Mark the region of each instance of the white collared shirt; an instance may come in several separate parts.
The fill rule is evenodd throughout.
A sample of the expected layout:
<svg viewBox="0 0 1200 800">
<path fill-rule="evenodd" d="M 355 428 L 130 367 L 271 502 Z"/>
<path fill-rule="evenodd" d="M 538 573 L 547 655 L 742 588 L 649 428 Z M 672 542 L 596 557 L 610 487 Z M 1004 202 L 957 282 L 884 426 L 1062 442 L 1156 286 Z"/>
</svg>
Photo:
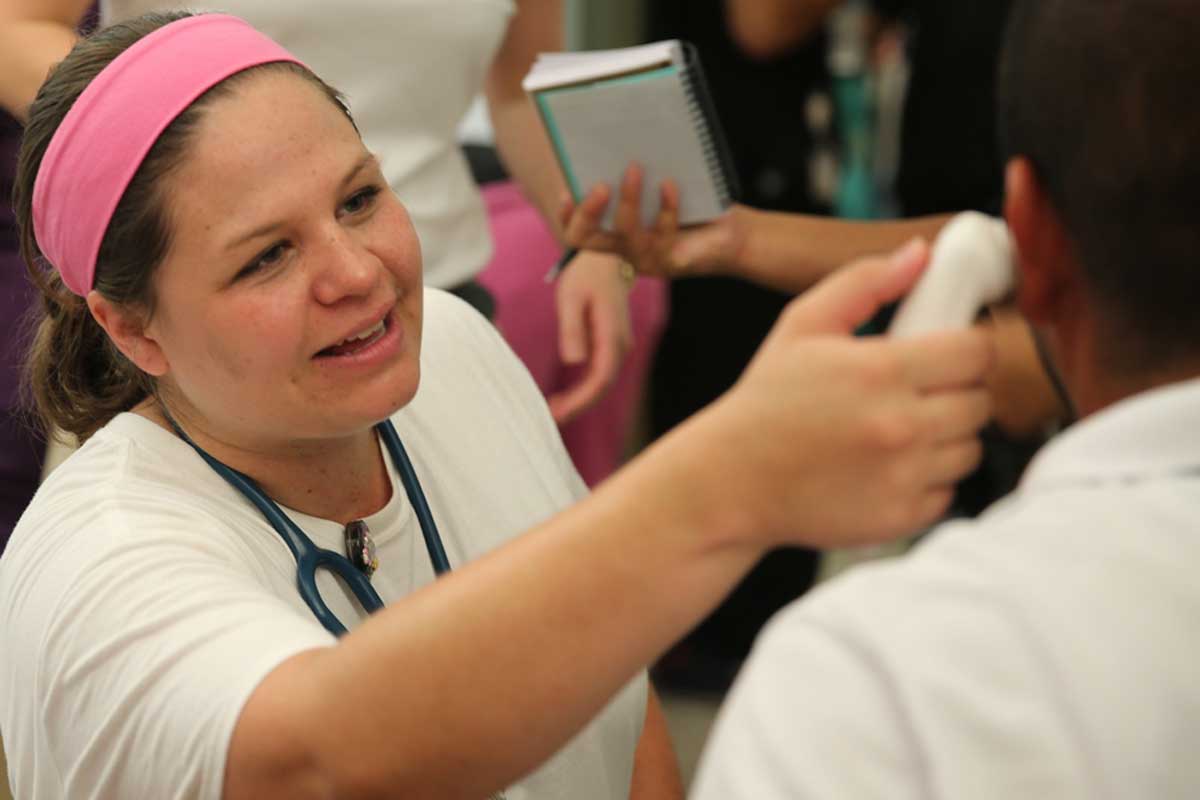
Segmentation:
<svg viewBox="0 0 1200 800">
<path fill-rule="evenodd" d="M 977 519 L 941 525 L 909 558 L 861 567 L 780 613 L 764 632 L 722 713 L 698 775 L 696 796 L 704 800 L 794 798 L 1191 798 L 1200 790 L 1200 580 L 1200 381 L 1189 381 L 1132 397 L 1085 420 L 1052 442 L 1035 458 L 1018 490 Z"/>
</svg>

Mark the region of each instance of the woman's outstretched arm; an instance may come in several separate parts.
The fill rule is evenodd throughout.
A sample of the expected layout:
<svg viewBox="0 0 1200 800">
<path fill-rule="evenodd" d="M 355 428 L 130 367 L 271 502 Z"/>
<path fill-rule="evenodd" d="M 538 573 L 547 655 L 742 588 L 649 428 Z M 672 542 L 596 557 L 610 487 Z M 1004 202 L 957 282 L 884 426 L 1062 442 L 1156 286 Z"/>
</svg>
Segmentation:
<svg viewBox="0 0 1200 800">
<path fill-rule="evenodd" d="M 912 285 L 928 257 L 924 246 L 914 245 L 894 257 L 871 260 L 840 272 L 788 308 L 738 384 L 718 401 L 662 439 L 582 501 L 493 552 L 378 612 L 332 647 L 303 653 L 281 664 L 255 689 L 238 720 L 228 755 L 224 797 L 487 797 L 543 762 L 603 707 L 618 689 L 716 604 L 767 549 L 786 542 L 834 547 L 904 536 L 935 520 L 949 503 L 953 485 L 979 458 L 978 430 L 990 415 L 989 401 L 980 384 L 992 356 L 986 338 L 974 330 L 900 341 L 853 339 L 851 330 Z"/>
</svg>

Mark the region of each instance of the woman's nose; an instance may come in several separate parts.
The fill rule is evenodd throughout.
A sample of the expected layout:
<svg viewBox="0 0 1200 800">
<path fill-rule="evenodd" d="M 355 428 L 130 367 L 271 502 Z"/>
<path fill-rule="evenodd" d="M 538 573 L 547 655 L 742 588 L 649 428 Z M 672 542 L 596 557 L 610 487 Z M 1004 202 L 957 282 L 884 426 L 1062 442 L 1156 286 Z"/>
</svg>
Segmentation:
<svg viewBox="0 0 1200 800">
<path fill-rule="evenodd" d="M 379 259 L 345 230 L 339 228 L 328 235 L 324 243 L 315 254 L 316 262 L 313 290 L 317 300 L 326 305 L 334 304 L 346 298 L 366 295 L 375 290 L 382 276 L 383 270 Z"/>
</svg>

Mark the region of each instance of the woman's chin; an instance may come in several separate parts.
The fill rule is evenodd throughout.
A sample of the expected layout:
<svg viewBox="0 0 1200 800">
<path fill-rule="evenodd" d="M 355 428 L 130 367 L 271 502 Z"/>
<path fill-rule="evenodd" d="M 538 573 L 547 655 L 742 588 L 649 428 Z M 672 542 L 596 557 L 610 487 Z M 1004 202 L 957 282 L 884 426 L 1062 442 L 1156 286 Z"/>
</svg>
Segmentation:
<svg viewBox="0 0 1200 800">
<path fill-rule="evenodd" d="M 411 403 L 416 396 L 419 384 L 419 375 L 412 375 L 409 379 L 401 381 L 391 381 L 389 386 L 372 389 L 372 393 L 376 395 L 374 401 L 362 404 L 353 409 L 347 409 L 347 416 L 372 424 L 386 420 Z"/>
</svg>

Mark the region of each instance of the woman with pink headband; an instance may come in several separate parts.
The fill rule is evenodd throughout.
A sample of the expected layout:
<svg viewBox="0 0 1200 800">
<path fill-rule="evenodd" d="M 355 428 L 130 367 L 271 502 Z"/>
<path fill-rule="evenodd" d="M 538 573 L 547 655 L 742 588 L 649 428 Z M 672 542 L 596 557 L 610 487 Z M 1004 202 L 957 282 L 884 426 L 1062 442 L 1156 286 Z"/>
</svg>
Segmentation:
<svg viewBox="0 0 1200 800">
<path fill-rule="evenodd" d="M 538 391 L 488 324 L 451 296 L 421 287 L 421 251 L 408 219 L 335 93 L 275 43 L 232 16 L 143 16 L 84 39 L 49 76 L 30 110 L 14 194 L 24 253 L 45 307 L 29 357 L 30 381 L 41 417 L 84 443 L 42 486 L 0 560 L 0 720 L 14 793 L 21 797 L 459 797 L 556 798 L 679 797 L 664 727 L 640 669 L 705 613 L 768 548 L 789 541 L 824 547 L 882 540 L 911 532 L 943 511 L 955 479 L 974 463 L 989 401 L 978 385 L 991 353 L 975 332 L 893 342 L 853 340 L 850 330 L 917 280 L 927 254 L 921 244 L 843 271 L 790 308 L 740 384 L 586 498 Z"/>
<path fill-rule="evenodd" d="M 617 257 L 582 252 L 558 281 L 547 284 L 542 278 L 562 250 L 551 218 L 564 186 L 537 117 L 519 85 L 538 51 L 562 49 L 564 0 L 344 0 L 338 4 L 308 0 L 226 0 L 206 6 L 239 16 L 286 47 L 345 93 L 368 147 L 380 157 L 386 179 L 405 204 L 423 245 L 426 284 L 452 291 L 487 313 L 531 371 L 550 403 L 575 464 L 591 484 L 618 466 L 665 311 L 660 281 L 643 280 L 631 289 Z M 146 13 L 196 9 L 187 0 L 0 0 L 0 107 L 22 119 L 49 67 L 67 54 L 90 4 L 98 6 L 100 21 L 107 25 Z M 505 173 L 512 175 L 512 184 L 478 187 L 456 139 L 456 126 L 476 95 L 485 95 Z M 32 487 L 22 500 L 15 496 L 13 523 L 36 486 L 37 469 Z M 48 465 L 56 463 L 61 448 L 52 448 Z"/>
</svg>

